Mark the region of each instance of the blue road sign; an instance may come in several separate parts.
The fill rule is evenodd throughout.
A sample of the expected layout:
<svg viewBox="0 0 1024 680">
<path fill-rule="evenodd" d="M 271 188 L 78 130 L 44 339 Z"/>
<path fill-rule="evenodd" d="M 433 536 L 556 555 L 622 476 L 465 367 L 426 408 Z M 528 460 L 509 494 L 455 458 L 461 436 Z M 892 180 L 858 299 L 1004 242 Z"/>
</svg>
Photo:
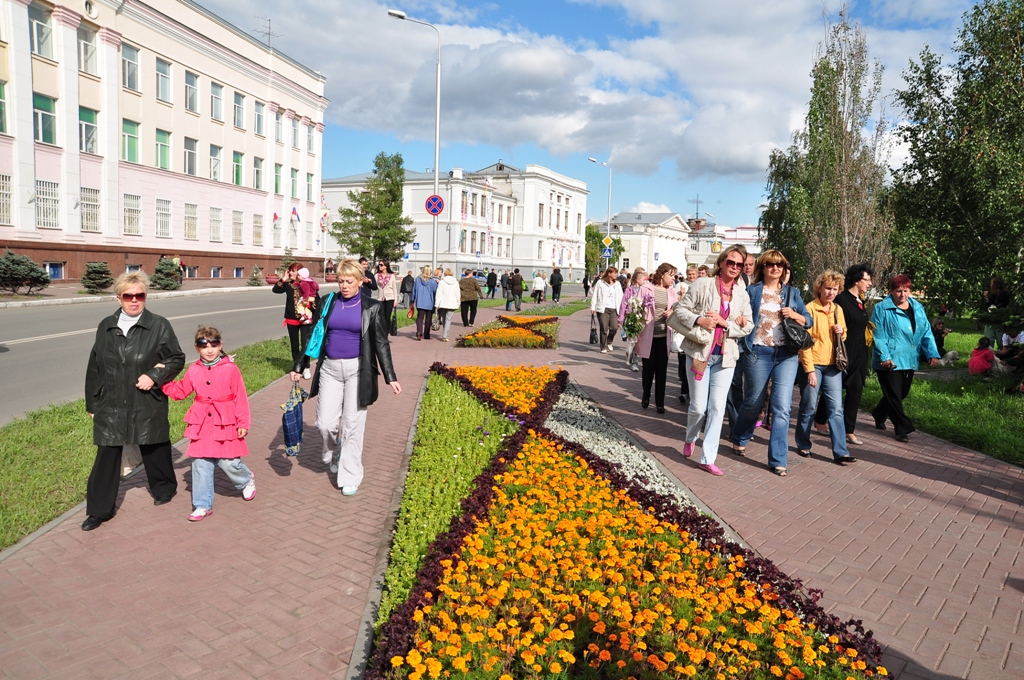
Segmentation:
<svg viewBox="0 0 1024 680">
<path fill-rule="evenodd" d="M 613 254 L 612 248 L 608 247 L 607 247 L 602 250 L 602 254 L 601 257 L 604 258 L 610 258 L 614 255 Z"/>
<path fill-rule="evenodd" d="M 427 212 L 432 215 L 435 216 L 439 215 L 444 209 L 444 202 L 441 196 L 437 195 L 431 195 L 426 199 L 425 206 Z"/>
<path fill-rule="evenodd" d="M 413 242 L 412 245 L 412 249 L 417 252 L 420 248 L 420 243 L 418 242 Z"/>
<path fill-rule="evenodd" d="M 410 258 L 410 254 L 409 253 L 405 253 L 404 255 L 404 259 L 407 260 L 411 259 Z"/>
</svg>

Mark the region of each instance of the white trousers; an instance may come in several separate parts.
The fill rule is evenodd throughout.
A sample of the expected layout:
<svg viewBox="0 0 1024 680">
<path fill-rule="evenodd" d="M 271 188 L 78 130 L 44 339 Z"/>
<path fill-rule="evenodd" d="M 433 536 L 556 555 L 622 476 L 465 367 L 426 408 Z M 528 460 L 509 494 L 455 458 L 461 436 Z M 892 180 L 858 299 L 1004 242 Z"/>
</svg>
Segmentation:
<svg viewBox="0 0 1024 680">
<path fill-rule="evenodd" d="M 717 458 L 727 399 L 735 367 L 723 368 L 721 355 L 714 355 L 709 358 L 707 367 L 701 380 L 697 381 L 692 370 L 692 357 L 686 355 L 686 372 L 690 393 L 690 402 L 688 412 L 685 439 L 687 443 L 695 443 L 703 429 L 704 435 L 700 464 L 707 465 L 714 464 Z"/>
<path fill-rule="evenodd" d="M 363 477 L 362 453 L 367 409 L 358 407 L 358 389 L 359 359 L 333 359 L 325 358 L 321 368 L 317 409 L 316 426 L 323 438 L 323 461 L 327 463 L 338 460 L 337 486 L 359 486 Z"/>
</svg>

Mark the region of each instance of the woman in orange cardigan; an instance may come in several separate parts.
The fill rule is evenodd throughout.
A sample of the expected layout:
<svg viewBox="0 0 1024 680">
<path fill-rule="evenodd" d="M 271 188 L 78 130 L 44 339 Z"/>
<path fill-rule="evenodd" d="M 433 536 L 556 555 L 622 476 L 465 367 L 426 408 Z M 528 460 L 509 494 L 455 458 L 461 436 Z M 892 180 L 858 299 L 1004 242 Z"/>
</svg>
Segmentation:
<svg viewBox="0 0 1024 680">
<path fill-rule="evenodd" d="M 814 322 L 809 332 L 815 344 L 799 353 L 801 368 L 804 377 L 797 381 L 801 386 L 801 396 L 795 437 L 798 455 L 809 458 L 811 451 L 810 432 L 820 393 L 825 401 L 834 463 L 841 465 L 857 461 L 850 454 L 846 441 L 842 396 L 842 372 L 835 366 L 835 345 L 846 338 L 846 324 L 842 308 L 833 301 L 842 288 L 844 277 L 836 271 L 828 270 L 818 277 L 814 285 L 815 299 L 807 304 L 807 309 Z"/>
</svg>

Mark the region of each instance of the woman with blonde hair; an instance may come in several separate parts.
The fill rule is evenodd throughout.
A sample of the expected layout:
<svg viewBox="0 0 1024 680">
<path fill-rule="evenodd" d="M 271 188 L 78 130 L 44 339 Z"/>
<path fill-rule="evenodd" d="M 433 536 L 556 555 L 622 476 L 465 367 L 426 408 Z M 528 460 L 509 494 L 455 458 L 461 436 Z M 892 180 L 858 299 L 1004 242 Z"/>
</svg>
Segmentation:
<svg viewBox="0 0 1024 680">
<path fill-rule="evenodd" d="M 415 308 L 415 313 L 417 333 L 417 340 L 429 339 L 435 304 L 435 296 L 438 286 L 438 280 L 432 276 L 432 268 L 428 265 L 424 265 L 421 269 L 421 274 L 415 279 L 410 300 L 412 306 L 409 312 L 410 319 Z"/>
<path fill-rule="evenodd" d="M 820 392 L 826 407 L 833 459 L 836 464 L 852 463 L 856 461 L 847 448 L 842 398 L 843 374 L 836 366 L 836 345 L 845 341 L 847 330 L 844 311 L 834 300 L 842 289 L 844 277 L 836 271 L 828 270 L 821 274 L 814 283 L 815 299 L 806 305 L 813 324 L 809 332 L 814 341 L 812 347 L 799 351 L 799 359 L 803 375 L 799 381 L 801 394 L 795 435 L 797 451 L 800 456 L 808 458 L 811 454 L 810 432 Z"/>
<path fill-rule="evenodd" d="M 639 296 L 643 285 L 649 279 L 646 272 L 642 267 L 637 267 L 632 274 L 630 281 L 624 292 L 620 303 L 617 321 L 621 328 L 629 311 L 630 301 L 635 297 Z M 633 352 L 637 339 L 626 337 L 626 362 L 632 371 L 639 372 L 640 368 L 639 357 Z"/>
</svg>

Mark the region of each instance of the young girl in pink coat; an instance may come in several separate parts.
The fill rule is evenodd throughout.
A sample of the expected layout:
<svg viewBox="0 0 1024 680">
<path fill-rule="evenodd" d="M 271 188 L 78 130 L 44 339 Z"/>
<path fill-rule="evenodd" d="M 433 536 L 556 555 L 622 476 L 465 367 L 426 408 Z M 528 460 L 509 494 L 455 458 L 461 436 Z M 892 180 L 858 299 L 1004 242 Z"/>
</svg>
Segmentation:
<svg viewBox="0 0 1024 680">
<path fill-rule="evenodd" d="M 186 455 L 192 458 L 192 490 L 193 510 L 189 517 L 190 521 L 197 522 L 211 514 L 214 491 L 214 468 L 219 466 L 247 501 L 254 499 L 256 490 L 253 472 L 240 460 L 249 453 L 244 439 L 250 426 L 250 410 L 243 378 L 238 368 L 222 348 L 221 333 L 215 328 L 201 325 L 195 335 L 195 345 L 200 359 L 188 367 L 182 379 L 165 384 L 162 389 L 167 396 L 175 400 L 182 400 L 195 393 L 195 401 L 183 419 L 187 425 L 184 435 L 190 440 Z"/>
</svg>

